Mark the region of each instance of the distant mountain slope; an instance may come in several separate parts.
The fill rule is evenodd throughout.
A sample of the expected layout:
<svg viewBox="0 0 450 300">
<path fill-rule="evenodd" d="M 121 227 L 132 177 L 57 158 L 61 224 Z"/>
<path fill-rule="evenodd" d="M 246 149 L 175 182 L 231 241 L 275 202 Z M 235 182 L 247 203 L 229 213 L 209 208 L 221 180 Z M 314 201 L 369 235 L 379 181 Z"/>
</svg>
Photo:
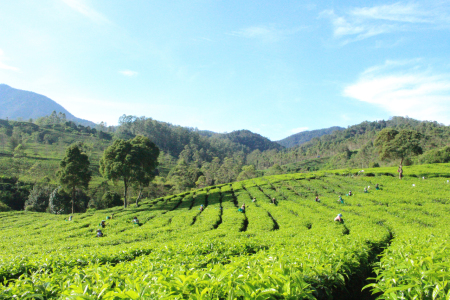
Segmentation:
<svg viewBox="0 0 450 300">
<path fill-rule="evenodd" d="M 333 132 L 337 130 L 341 131 L 346 129 L 338 126 L 334 126 L 332 127 L 323 129 L 308 131 L 304 131 L 290 136 L 281 140 L 275 142 L 287 148 L 289 148 L 300 145 L 307 142 L 316 137 L 320 137 L 327 134 L 331 134 Z"/>
<path fill-rule="evenodd" d="M 73 115 L 60 105 L 53 100 L 45 96 L 33 92 L 16 89 L 4 84 L 0 84 L 0 119 L 7 119 L 5 118 L 14 119 L 20 118 L 27 120 L 31 118 L 35 119 L 49 115 L 54 111 L 64 113 L 65 113 L 67 119 L 78 123 L 85 126 L 95 126 L 95 123 L 90 121 L 78 118 Z"/>
<path fill-rule="evenodd" d="M 262 151 L 275 149 L 280 150 L 284 148 L 283 146 L 271 141 L 267 138 L 260 135 L 261 134 L 254 133 L 248 130 L 237 130 L 226 134 L 222 134 L 221 136 L 230 140 L 235 143 L 241 144 L 249 148 L 251 152 L 258 149 L 258 150 Z"/>
</svg>

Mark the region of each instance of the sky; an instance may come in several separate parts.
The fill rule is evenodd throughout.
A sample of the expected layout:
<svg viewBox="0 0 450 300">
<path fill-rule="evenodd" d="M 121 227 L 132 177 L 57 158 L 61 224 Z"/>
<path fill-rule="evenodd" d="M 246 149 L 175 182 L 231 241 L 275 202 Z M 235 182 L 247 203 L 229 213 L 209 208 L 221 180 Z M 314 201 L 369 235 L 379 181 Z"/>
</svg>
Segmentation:
<svg viewBox="0 0 450 300">
<path fill-rule="evenodd" d="M 363 1 L 267 1 L 201 0 L 195 1 L 145 0 L 16 0 L 0 2 L 0 82 L 16 88 L 35 92 L 53 99 L 79 118 L 115 125 L 122 114 L 148 117 L 173 124 L 220 132 L 247 129 L 277 141 L 297 132 L 337 126 L 347 127 L 366 120 L 371 121 L 401 116 L 450 124 L 450 1 Z"/>
</svg>

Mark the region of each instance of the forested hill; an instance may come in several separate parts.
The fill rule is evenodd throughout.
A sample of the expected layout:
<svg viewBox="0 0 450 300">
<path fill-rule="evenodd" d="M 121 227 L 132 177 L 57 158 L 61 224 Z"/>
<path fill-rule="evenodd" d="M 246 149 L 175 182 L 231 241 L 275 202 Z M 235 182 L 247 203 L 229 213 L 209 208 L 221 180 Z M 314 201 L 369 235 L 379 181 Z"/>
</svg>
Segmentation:
<svg viewBox="0 0 450 300">
<path fill-rule="evenodd" d="M 94 127 L 96 124 L 90 121 L 78 118 L 73 115 L 63 107 L 51 99 L 47 97 L 33 92 L 16 89 L 4 84 L 0 84 L 0 119 L 11 119 L 15 120 L 20 119 L 24 120 L 35 119 L 49 115 L 54 111 L 64 113 L 68 121 L 74 121 L 79 124 Z"/>
<path fill-rule="evenodd" d="M 270 141 L 269 139 L 262 136 L 256 133 L 254 133 L 248 130 L 238 130 L 230 133 L 219 135 L 222 137 L 231 140 L 232 142 L 240 144 L 246 146 L 251 151 L 258 150 L 262 151 L 275 149 L 280 150 L 284 148 L 283 146 L 279 145 L 275 142 Z"/>
<path fill-rule="evenodd" d="M 399 117 L 393 117 L 388 120 L 383 120 L 370 122 L 366 121 L 341 131 L 335 131 L 330 134 L 321 136 L 320 138 L 314 138 L 310 141 L 296 147 L 291 148 L 278 155 L 278 164 L 283 165 L 288 165 L 287 169 L 292 172 L 300 168 L 295 165 L 307 160 L 315 160 L 317 165 L 314 168 L 327 169 L 333 169 L 351 167 L 355 167 L 366 168 L 372 165 L 394 165 L 400 163 L 395 161 L 380 161 L 378 152 L 374 145 L 375 138 L 380 131 L 385 128 L 406 129 L 416 130 L 423 135 L 420 144 L 424 153 L 418 156 L 409 158 L 403 163 L 408 164 L 441 163 L 450 161 L 450 149 L 449 145 L 450 133 L 450 126 L 446 126 L 437 122 L 427 121 L 421 121 L 409 118 Z"/>
<path fill-rule="evenodd" d="M 276 142 L 281 145 L 287 148 L 290 148 L 304 143 L 307 142 L 316 137 L 320 137 L 327 134 L 331 134 L 333 132 L 337 130 L 343 131 L 345 128 L 337 126 L 333 126 L 333 127 L 322 129 L 307 131 L 300 132 L 292 135 Z"/>
<path fill-rule="evenodd" d="M 116 131 L 116 136 L 125 139 L 132 138 L 137 135 L 143 135 L 149 137 L 163 151 L 177 157 L 186 149 L 185 153 L 200 152 L 196 159 L 209 161 L 216 157 L 222 158 L 231 157 L 239 153 L 249 153 L 255 150 L 263 151 L 272 150 L 282 150 L 284 147 L 260 135 L 247 130 L 240 130 L 222 134 L 209 131 L 201 131 L 197 129 L 179 126 L 168 123 L 155 120 L 151 118 L 140 117 L 123 115 L 119 120 L 119 125 Z"/>
</svg>

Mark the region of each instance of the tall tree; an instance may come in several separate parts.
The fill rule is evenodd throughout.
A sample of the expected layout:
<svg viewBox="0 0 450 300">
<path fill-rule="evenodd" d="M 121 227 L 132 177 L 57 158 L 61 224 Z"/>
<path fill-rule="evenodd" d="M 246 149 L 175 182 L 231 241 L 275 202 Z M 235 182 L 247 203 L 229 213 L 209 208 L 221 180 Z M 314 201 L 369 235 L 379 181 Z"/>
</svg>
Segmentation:
<svg viewBox="0 0 450 300">
<path fill-rule="evenodd" d="M 401 180 L 403 171 L 402 167 L 404 159 L 411 156 L 415 155 L 422 154 L 422 149 L 420 145 L 421 134 L 415 130 L 405 129 L 398 131 L 392 128 L 385 128 L 379 132 L 375 141 L 375 146 L 377 149 L 382 160 L 389 159 L 400 159 L 399 173 L 399 177 Z"/>
<path fill-rule="evenodd" d="M 100 173 L 106 178 L 112 180 L 123 180 L 124 186 L 124 208 L 128 206 L 127 197 L 128 187 L 132 184 L 138 183 L 144 186 L 148 184 L 152 178 L 152 174 L 157 165 L 157 158 L 159 154 L 159 150 L 147 137 L 138 136 L 131 140 L 124 140 L 118 139 L 104 151 L 102 158 L 100 160 Z"/>
<path fill-rule="evenodd" d="M 139 189 L 139 193 L 136 199 L 136 205 L 137 207 L 142 196 L 143 188 L 149 186 L 150 182 L 154 179 L 155 175 L 154 171 L 158 165 L 159 149 L 155 144 L 146 137 L 142 136 L 137 136 L 131 141 L 132 147 L 132 153 L 135 158 L 137 165 L 133 170 L 133 176 L 132 181 L 135 186 Z"/>
<path fill-rule="evenodd" d="M 72 198 L 72 215 L 74 212 L 75 193 L 77 188 L 82 188 L 87 189 L 90 181 L 92 173 L 89 169 L 90 164 L 89 159 L 87 155 L 81 151 L 80 146 L 81 145 L 75 144 L 69 147 L 66 151 L 66 154 L 60 164 L 60 168 L 58 172 L 59 181 L 62 187 L 67 191 L 71 192 Z"/>
</svg>

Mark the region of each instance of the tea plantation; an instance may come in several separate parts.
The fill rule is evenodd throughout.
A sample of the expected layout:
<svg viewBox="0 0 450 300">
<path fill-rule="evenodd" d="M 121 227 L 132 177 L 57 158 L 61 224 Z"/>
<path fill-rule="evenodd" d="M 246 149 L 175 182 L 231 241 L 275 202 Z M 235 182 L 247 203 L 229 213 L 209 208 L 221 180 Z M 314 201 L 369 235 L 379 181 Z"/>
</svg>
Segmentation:
<svg viewBox="0 0 450 300">
<path fill-rule="evenodd" d="M 450 299 L 450 182 L 450 164 L 406 167 L 404 180 L 396 179 L 394 169 L 371 169 L 364 172 L 338 171 L 265 177 L 207 188 L 173 196 L 145 201 L 140 207 L 116 208 L 73 215 L 72 221 L 65 215 L 25 212 L 0 213 L 0 299 L 278 299 Z M 95 237 L 101 220 L 106 220 L 103 237 Z M 237 212 L 242 203 L 246 204 L 245 213 Z M 140 226 L 132 224 L 133 217 L 139 218 Z M 333 221 L 340 212 L 343 223 Z M 344 203 L 337 202 L 341 194 Z M 369 186 L 368 193 L 364 193 L 364 188 Z M 350 189 L 354 195 L 346 196 Z M 203 203 L 205 210 L 198 210 Z M 314 201 L 317 195 L 321 202 Z"/>
</svg>

